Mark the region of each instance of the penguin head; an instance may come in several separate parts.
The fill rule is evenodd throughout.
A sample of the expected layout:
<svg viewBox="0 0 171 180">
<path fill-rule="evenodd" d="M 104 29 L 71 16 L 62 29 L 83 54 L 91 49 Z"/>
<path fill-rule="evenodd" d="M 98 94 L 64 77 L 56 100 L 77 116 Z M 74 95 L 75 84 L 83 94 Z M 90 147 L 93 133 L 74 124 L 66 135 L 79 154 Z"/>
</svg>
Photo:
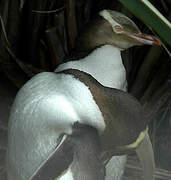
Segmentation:
<svg viewBox="0 0 171 180">
<path fill-rule="evenodd" d="M 146 45 L 160 45 L 160 41 L 155 37 L 152 35 L 148 35 L 141 33 L 140 29 L 137 26 L 131 19 L 119 12 L 118 12 L 111 10 L 102 10 L 96 18 L 87 25 L 86 24 L 82 33 L 81 33 L 76 42 L 76 49 L 85 50 L 90 50 L 96 47 L 108 44 L 108 45 L 112 45 L 120 49 L 120 50 L 124 50 L 133 46 Z"/>
</svg>

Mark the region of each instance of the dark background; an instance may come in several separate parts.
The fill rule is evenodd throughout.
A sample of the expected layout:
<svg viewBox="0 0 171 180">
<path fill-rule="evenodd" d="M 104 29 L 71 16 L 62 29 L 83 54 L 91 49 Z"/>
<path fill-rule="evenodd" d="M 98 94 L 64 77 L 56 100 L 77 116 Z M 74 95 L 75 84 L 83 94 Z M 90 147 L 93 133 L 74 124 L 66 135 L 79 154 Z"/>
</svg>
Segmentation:
<svg viewBox="0 0 171 180">
<path fill-rule="evenodd" d="M 152 34 L 151 30 L 144 24 L 135 17 L 124 7 L 118 1 L 104 0 L 79 0 L 75 1 L 69 0 L 19 0 L 0 0 L 0 15 L 2 19 L 0 29 L 0 179 L 5 180 L 5 158 L 7 139 L 7 135 L 8 117 L 11 105 L 18 90 L 24 83 L 36 74 L 42 71 L 52 71 L 68 57 L 72 56 L 75 38 L 88 21 L 99 11 L 103 9 L 111 9 L 119 11 L 130 17 L 138 26 L 142 32 Z M 151 119 L 150 130 L 150 135 L 154 148 L 156 164 L 156 180 L 171 180 L 171 89 L 171 60 L 163 47 L 153 47 L 145 46 L 143 47 L 135 47 L 125 51 L 121 54 L 127 71 L 127 76 L 129 92 L 137 98 L 145 108 L 146 112 L 150 114 L 149 118 Z M 131 154 L 128 161 L 124 178 L 126 180 L 141 180 L 141 169 L 138 161 L 135 155 Z M 171 4 L 169 0 L 150 0 L 167 19 L 171 20 Z M 4 36 L 6 32 L 7 37 Z M 163 42 L 169 48 L 167 44 Z"/>
</svg>

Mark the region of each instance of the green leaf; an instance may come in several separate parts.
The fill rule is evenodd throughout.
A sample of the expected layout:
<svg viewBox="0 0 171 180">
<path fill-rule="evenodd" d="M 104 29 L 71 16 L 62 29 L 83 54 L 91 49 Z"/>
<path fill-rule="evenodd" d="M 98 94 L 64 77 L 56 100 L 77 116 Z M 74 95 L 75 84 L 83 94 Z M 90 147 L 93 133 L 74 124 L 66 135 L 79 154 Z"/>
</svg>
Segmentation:
<svg viewBox="0 0 171 180">
<path fill-rule="evenodd" d="M 140 19 L 146 24 L 152 28 L 152 29 L 158 33 L 160 37 L 164 39 L 170 46 L 171 44 L 171 24 L 156 8 L 147 0 L 119 0 L 122 4 L 130 10 L 136 17 Z"/>
</svg>

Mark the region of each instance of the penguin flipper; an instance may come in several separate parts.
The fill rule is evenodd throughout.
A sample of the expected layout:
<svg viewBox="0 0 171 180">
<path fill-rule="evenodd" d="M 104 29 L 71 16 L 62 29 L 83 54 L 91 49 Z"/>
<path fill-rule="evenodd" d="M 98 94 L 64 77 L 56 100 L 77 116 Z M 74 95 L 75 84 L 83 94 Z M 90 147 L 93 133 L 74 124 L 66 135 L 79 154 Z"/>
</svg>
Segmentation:
<svg viewBox="0 0 171 180">
<path fill-rule="evenodd" d="M 61 176 L 61 174 L 68 169 L 69 165 L 72 163 L 73 159 L 73 146 L 72 141 L 70 144 L 70 139 L 67 135 L 63 135 L 62 139 L 60 143 L 49 156 L 38 168 L 34 173 L 29 179 L 30 180 L 43 180 L 54 179 L 57 177 Z"/>
</svg>

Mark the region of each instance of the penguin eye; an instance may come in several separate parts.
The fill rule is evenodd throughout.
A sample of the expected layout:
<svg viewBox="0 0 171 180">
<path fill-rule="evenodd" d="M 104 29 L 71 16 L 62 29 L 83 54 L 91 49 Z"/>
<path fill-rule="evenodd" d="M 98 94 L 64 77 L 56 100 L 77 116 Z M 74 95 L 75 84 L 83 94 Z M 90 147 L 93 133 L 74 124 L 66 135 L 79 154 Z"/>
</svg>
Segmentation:
<svg viewBox="0 0 171 180">
<path fill-rule="evenodd" d="M 123 31 L 123 27 L 119 25 L 116 25 L 113 27 L 115 32 L 118 33 L 122 33 Z"/>
</svg>

